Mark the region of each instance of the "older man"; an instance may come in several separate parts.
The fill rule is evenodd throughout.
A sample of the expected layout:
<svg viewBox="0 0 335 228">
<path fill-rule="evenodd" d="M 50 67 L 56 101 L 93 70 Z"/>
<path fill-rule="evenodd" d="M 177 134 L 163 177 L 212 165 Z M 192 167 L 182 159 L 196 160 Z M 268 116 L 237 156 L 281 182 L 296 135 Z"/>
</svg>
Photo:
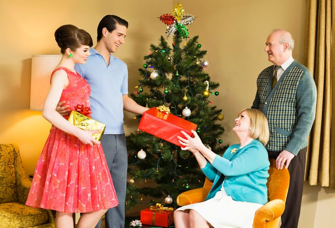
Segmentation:
<svg viewBox="0 0 335 228">
<path fill-rule="evenodd" d="M 268 55 L 268 60 L 274 64 L 263 70 L 259 75 L 257 81 L 257 92 L 252 107 L 260 110 L 265 114 L 268 119 L 270 132 L 270 139 L 266 147 L 270 158 L 276 158 L 276 165 L 278 169 L 288 168 L 290 175 L 290 185 L 287 198 L 285 211 L 282 217 L 282 223 L 281 227 L 294 228 L 298 226 L 301 205 L 306 155 L 307 139 L 314 121 L 316 104 L 316 87 L 311 74 L 308 69 L 293 59 L 292 54 L 294 46 L 294 41 L 290 33 L 284 30 L 276 29 L 271 32 L 267 39 L 265 50 Z"/>
</svg>

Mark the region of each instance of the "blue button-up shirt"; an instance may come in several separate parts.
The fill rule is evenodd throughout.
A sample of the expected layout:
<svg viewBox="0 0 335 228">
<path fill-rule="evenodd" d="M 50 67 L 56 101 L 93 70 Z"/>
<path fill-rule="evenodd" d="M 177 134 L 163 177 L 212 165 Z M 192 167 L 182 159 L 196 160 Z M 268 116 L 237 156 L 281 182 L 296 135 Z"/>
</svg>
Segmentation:
<svg viewBox="0 0 335 228">
<path fill-rule="evenodd" d="M 92 113 L 92 118 L 102 123 L 106 124 L 105 134 L 124 134 L 123 124 L 124 122 L 123 105 L 123 95 L 128 94 L 128 72 L 127 65 L 119 59 L 111 55 L 109 64 L 107 66 L 105 59 L 93 47 L 89 50 L 91 54 L 85 64 L 76 64 L 75 69 L 91 86 L 90 102 Z"/>
</svg>

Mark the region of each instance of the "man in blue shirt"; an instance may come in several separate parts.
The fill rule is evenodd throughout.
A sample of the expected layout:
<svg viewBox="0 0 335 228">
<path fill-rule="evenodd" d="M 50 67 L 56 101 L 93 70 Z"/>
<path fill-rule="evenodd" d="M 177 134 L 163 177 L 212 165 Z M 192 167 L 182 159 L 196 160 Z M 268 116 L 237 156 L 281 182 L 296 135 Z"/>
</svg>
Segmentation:
<svg viewBox="0 0 335 228">
<path fill-rule="evenodd" d="M 128 22 L 121 18 L 114 15 L 106 15 L 99 23 L 97 31 L 97 45 L 90 50 L 90 55 L 85 65 L 76 65 L 75 69 L 91 86 L 90 102 L 92 113 L 92 118 L 106 124 L 106 129 L 101 141 L 119 202 L 119 206 L 108 210 L 105 216 L 106 220 L 106 227 L 111 228 L 123 228 L 125 225 L 125 200 L 126 192 L 127 170 L 128 163 L 127 156 L 126 143 L 123 126 L 124 121 L 123 110 L 138 114 L 142 114 L 148 109 L 139 105 L 132 99 L 128 95 L 128 74 L 127 65 L 122 61 L 112 55 L 125 41 L 128 26 Z M 100 223 L 95 227 L 100 227 Z M 63 109 L 67 106 L 62 106 Z"/>
</svg>

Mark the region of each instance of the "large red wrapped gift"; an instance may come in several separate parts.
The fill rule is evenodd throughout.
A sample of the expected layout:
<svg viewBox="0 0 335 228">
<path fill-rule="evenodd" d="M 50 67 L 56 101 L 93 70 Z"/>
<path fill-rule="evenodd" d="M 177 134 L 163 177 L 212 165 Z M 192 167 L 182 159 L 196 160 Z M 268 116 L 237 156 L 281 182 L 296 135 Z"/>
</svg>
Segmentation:
<svg viewBox="0 0 335 228">
<path fill-rule="evenodd" d="M 178 146 L 183 146 L 179 142 L 178 136 L 185 137 L 181 132 L 182 130 L 191 136 L 192 134 L 191 130 L 196 130 L 197 125 L 191 122 L 167 112 L 160 111 L 158 108 L 154 107 L 144 113 L 142 117 L 138 128 L 143 131 L 165 140 L 174 144 Z"/>
<path fill-rule="evenodd" d="M 169 207 L 164 207 L 160 204 L 156 204 L 156 206 L 152 206 L 143 210 L 141 210 L 141 216 L 140 214 L 141 219 L 141 223 L 145 225 L 159 226 L 162 227 L 169 227 L 172 223 L 173 225 L 173 208 Z"/>
</svg>

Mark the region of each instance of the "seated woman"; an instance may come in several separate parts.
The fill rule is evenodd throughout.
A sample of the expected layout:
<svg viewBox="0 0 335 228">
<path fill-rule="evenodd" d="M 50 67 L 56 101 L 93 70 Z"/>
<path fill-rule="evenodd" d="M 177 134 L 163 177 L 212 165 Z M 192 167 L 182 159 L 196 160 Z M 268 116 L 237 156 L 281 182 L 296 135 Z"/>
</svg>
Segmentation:
<svg viewBox="0 0 335 228">
<path fill-rule="evenodd" d="M 255 211 L 267 202 L 267 182 L 269 165 L 268 154 L 264 146 L 269 141 L 269 130 L 267 120 L 263 113 L 255 109 L 245 109 L 240 112 L 234 126 L 233 130 L 239 138 L 239 144 L 232 145 L 227 149 L 222 157 L 214 153 L 204 145 L 195 131 L 193 131 L 194 136 L 193 138 L 183 132 L 186 138 L 179 137 L 181 145 L 184 145 L 183 150 L 188 150 L 193 153 L 200 167 L 208 179 L 214 182 L 206 199 L 206 201 L 181 207 L 174 212 L 174 220 L 176 228 L 193 227 L 199 227 L 203 228 L 208 227 L 252 227 Z"/>
</svg>

